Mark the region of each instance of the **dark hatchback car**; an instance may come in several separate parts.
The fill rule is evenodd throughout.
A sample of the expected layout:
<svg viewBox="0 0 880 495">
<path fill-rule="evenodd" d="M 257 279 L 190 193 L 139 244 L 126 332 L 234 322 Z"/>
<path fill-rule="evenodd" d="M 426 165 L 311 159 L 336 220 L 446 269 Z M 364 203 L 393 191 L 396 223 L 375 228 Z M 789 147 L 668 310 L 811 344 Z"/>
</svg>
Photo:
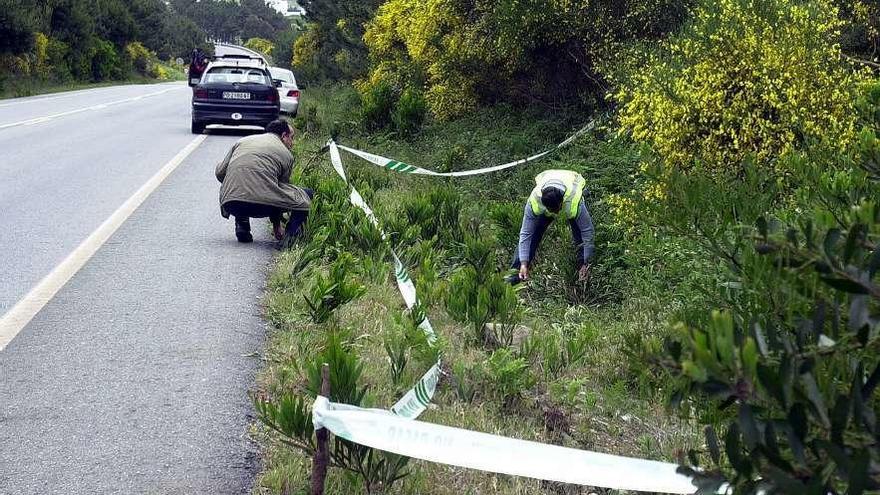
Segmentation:
<svg viewBox="0 0 880 495">
<path fill-rule="evenodd" d="M 268 67 L 263 59 L 243 56 L 226 56 L 216 59 L 209 64 L 198 84 L 193 87 L 191 133 L 201 134 L 207 125 L 215 124 L 232 125 L 252 125 L 264 127 L 270 122 L 278 118 L 280 110 L 279 94 L 274 84 Z"/>
</svg>

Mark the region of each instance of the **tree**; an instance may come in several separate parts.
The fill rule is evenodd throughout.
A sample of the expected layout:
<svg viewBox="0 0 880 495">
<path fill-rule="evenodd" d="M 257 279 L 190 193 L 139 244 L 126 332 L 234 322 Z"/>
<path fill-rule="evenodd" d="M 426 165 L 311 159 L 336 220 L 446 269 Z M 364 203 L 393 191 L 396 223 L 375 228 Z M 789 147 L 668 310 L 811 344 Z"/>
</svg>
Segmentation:
<svg viewBox="0 0 880 495">
<path fill-rule="evenodd" d="M 34 1 L 6 0 L 0 0 L 0 54 L 20 54 L 29 51 L 33 46 L 33 33 L 41 27 L 39 21 L 45 9 Z"/>
<path fill-rule="evenodd" d="M 200 47 L 206 53 L 213 53 L 213 46 L 206 42 L 206 34 L 192 20 L 185 17 L 177 16 L 171 16 L 166 19 L 164 26 L 164 30 L 167 34 L 164 38 L 162 44 L 155 50 L 160 58 L 182 57 L 186 60 L 194 47 Z"/>
<path fill-rule="evenodd" d="M 132 40 L 139 34 L 135 21 L 129 8 L 120 0 L 101 0 L 96 3 L 97 14 L 95 22 L 96 24 L 96 35 L 100 38 L 111 42 L 120 47 Z"/>
<path fill-rule="evenodd" d="M 260 37 L 271 39 L 278 33 L 287 28 L 289 24 L 283 16 L 267 5 L 261 0 L 242 0 L 238 2 L 231 2 L 223 0 L 172 0 L 170 4 L 173 11 L 192 20 L 213 39 L 228 41 L 234 41 L 251 37 Z"/>
<path fill-rule="evenodd" d="M 245 18 L 241 26 L 240 35 L 243 39 L 250 39 L 255 38 L 268 39 L 274 37 L 275 32 L 271 24 L 264 19 L 252 14 L 248 14 Z"/>
<path fill-rule="evenodd" d="M 275 48 L 273 58 L 276 65 L 286 68 L 291 68 L 293 56 L 293 48 L 297 38 L 301 32 L 300 26 L 296 24 L 292 25 L 277 35 L 273 41 Z"/>
<path fill-rule="evenodd" d="M 95 41 L 95 18 L 84 3 L 76 0 L 57 0 L 51 15 L 51 33 L 70 47 L 68 64 L 74 77 L 83 80 L 91 79 L 92 73 L 92 58 L 96 50 Z"/>
<path fill-rule="evenodd" d="M 327 80 L 350 80 L 363 76 L 368 70 L 369 60 L 363 38 L 365 31 L 364 26 L 372 17 L 382 2 L 378 0 L 311 0 L 302 4 L 309 14 L 309 24 L 303 29 L 303 35 L 298 38 L 293 53 L 293 66 L 298 69 L 305 79 L 312 82 Z"/>
</svg>

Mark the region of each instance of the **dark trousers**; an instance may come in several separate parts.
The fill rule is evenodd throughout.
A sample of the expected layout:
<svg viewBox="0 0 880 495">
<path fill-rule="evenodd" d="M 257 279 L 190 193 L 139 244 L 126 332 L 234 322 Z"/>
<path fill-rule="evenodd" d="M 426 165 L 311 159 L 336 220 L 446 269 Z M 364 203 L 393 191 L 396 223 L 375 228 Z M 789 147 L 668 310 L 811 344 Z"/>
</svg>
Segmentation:
<svg viewBox="0 0 880 495">
<path fill-rule="evenodd" d="M 236 227 L 236 231 L 250 232 L 250 218 L 269 218 L 273 225 L 279 224 L 282 219 L 282 215 L 289 211 L 273 206 L 240 201 L 231 201 L 224 204 L 224 207 L 229 214 L 235 217 Z M 290 217 L 285 229 L 286 235 L 293 237 L 298 236 L 307 218 L 308 214 L 308 210 L 294 210 L 289 212 Z M 305 188 L 304 190 L 311 200 L 314 196 L 314 190 Z"/>
<path fill-rule="evenodd" d="M 535 228 L 528 247 L 530 264 L 534 261 L 537 250 L 545 234 L 547 229 L 553 221 L 554 217 L 548 217 L 543 215 L 539 215 L 536 220 L 537 224 Z M 585 264 L 581 231 L 574 219 L 568 221 L 576 251 L 577 267 L 578 269 Z M 515 248 L 511 266 L 512 269 L 519 270 L 521 263 L 519 252 L 519 245 Z"/>
</svg>

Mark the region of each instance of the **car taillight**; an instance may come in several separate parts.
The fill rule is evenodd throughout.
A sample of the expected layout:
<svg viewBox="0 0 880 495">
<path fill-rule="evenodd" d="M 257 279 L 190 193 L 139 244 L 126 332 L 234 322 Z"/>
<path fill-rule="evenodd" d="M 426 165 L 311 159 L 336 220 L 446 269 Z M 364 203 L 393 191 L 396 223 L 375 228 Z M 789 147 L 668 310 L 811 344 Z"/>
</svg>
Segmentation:
<svg viewBox="0 0 880 495">
<path fill-rule="evenodd" d="M 193 93 L 193 97 L 196 99 L 207 99 L 208 97 L 208 90 L 205 88 L 194 88 Z"/>
<path fill-rule="evenodd" d="M 287 96 L 290 97 L 299 98 L 300 94 L 300 91 L 298 90 L 289 90 Z"/>
</svg>

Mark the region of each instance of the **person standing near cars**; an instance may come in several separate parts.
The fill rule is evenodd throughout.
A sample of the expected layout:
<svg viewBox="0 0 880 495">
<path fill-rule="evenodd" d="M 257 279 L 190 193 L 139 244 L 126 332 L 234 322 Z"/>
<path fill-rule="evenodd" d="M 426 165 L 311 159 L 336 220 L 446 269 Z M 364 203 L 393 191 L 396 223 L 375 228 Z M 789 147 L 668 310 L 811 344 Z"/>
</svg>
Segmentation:
<svg viewBox="0 0 880 495">
<path fill-rule="evenodd" d="M 221 213 L 224 218 L 235 217 L 235 234 L 239 242 L 253 242 L 249 218 L 270 218 L 275 238 L 280 241 L 285 234 L 291 237 L 298 236 L 307 217 L 313 195 L 313 190 L 295 186 L 289 183 L 293 165 L 293 159 L 290 149 L 293 138 L 293 131 L 288 122 L 280 119 L 270 122 L 266 127 L 266 133 L 244 137 L 235 143 L 224 159 L 216 167 L 215 175 L 221 183 L 220 194 Z M 283 213 L 291 213 L 286 229 L 281 227 Z"/>
<path fill-rule="evenodd" d="M 208 62 L 207 58 L 200 48 L 197 48 L 192 51 L 190 64 L 188 74 L 188 84 L 192 86 L 196 85 L 207 67 Z"/>
<path fill-rule="evenodd" d="M 531 264 L 547 228 L 558 215 L 568 221 L 577 253 L 577 267 L 579 279 L 585 282 L 590 276 L 590 263 L 594 249 L 594 229 L 593 222 L 584 200 L 585 180 L 579 173 L 567 170 L 545 170 L 535 178 L 536 185 L 525 204 L 523 220 L 518 244 L 510 267 L 518 272 L 506 278 L 509 283 L 516 284 L 529 278 Z"/>
</svg>

